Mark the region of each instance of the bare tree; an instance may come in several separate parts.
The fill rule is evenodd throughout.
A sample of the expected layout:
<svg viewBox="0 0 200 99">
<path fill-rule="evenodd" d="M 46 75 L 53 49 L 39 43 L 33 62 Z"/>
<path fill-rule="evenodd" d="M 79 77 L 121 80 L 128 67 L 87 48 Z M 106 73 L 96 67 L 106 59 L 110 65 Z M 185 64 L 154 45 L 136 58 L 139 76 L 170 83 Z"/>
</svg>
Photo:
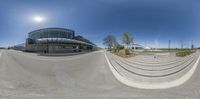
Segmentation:
<svg viewBox="0 0 200 99">
<path fill-rule="evenodd" d="M 133 44 L 133 38 L 128 32 L 124 32 L 126 33 L 123 33 L 123 42 L 128 48 L 128 44 L 129 46 L 132 42 Z"/>
<path fill-rule="evenodd" d="M 104 45 L 108 47 L 108 50 L 112 50 L 110 49 L 115 46 L 117 44 L 118 44 L 116 40 L 115 36 L 111 35 L 107 35 L 103 40 L 103 45 Z"/>
</svg>

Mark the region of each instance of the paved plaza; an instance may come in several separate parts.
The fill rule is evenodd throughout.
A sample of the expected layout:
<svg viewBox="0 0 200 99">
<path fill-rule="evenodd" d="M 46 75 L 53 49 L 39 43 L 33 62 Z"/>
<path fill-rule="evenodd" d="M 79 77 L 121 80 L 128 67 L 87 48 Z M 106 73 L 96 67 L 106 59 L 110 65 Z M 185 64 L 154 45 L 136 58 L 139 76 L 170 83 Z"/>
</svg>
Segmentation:
<svg viewBox="0 0 200 99">
<path fill-rule="evenodd" d="M 199 60 L 199 52 L 194 53 L 191 55 L 182 58 L 178 57 L 176 57 L 174 53 L 157 53 L 149 55 L 139 55 L 135 57 L 127 58 L 123 58 L 113 54 L 107 52 L 108 60 L 111 66 L 111 69 L 117 79 L 123 83 L 124 83 L 129 86 L 140 88 L 149 89 L 160 89 L 173 87 L 182 84 L 188 80 L 191 77 L 195 70 L 198 64 Z"/>
<path fill-rule="evenodd" d="M 115 99 L 119 98 L 134 99 L 189 99 L 199 99 L 200 95 L 200 71 L 199 64 L 190 79 L 181 85 L 170 88 L 164 89 L 145 89 L 130 87 L 119 81 L 113 74 L 105 57 L 105 53 L 108 56 L 111 62 L 126 78 L 135 79 L 135 81 L 143 82 L 150 81 L 154 83 L 158 83 L 160 81 L 156 78 L 168 77 L 165 79 L 161 79 L 162 82 L 171 81 L 180 77 L 186 72 L 190 70 L 197 59 L 198 54 L 194 54 L 183 58 L 179 58 L 171 56 L 160 55 L 155 59 L 151 56 L 147 56 L 143 55 L 128 59 L 124 59 L 116 56 L 112 54 L 106 53 L 103 51 L 97 51 L 90 53 L 78 55 L 70 56 L 53 57 L 45 56 L 38 56 L 35 54 L 11 50 L 0 50 L 0 99 Z M 146 77 L 152 77 L 157 79 L 146 80 Z M 143 75 L 145 77 L 144 81 L 140 81 Z M 132 72 L 131 73 L 121 69 L 126 69 Z M 148 61 L 141 61 L 143 60 L 150 60 Z M 123 68 L 120 66 L 121 64 Z M 175 76 L 177 73 L 177 77 Z"/>
</svg>

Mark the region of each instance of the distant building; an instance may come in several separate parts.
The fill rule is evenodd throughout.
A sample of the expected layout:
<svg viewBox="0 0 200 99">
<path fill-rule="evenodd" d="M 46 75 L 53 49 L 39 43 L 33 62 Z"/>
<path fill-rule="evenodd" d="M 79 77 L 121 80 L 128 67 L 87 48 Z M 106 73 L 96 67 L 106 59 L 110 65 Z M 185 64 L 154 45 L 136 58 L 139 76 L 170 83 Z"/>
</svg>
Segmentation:
<svg viewBox="0 0 200 99">
<path fill-rule="evenodd" d="M 0 47 L 0 49 L 6 49 L 4 47 Z"/>
<path fill-rule="evenodd" d="M 12 49 L 16 50 L 25 51 L 26 50 L 25 43 L 20 44 L 16 45 L 15 45 L 11 47 L 8 47 L 8 49 Z"/>
<path fill-rule="evenodd" d="M 141 45 L 137 44 L 131 44 L 127 47 L 130 49 L 134 50 L 135 51 L 139 51 L 150 50 L 151 48 L 147 46 L 145 47 Z"/>
<path fill-rule="evenodd" d="M 89 51 L 94 50 L 96 46 L 96 45 L 81 36 L 76 37 L 75 34 L 76 33 L 72 30 L 63 28 L 43 28 L 45 29 L 41 29 L 30 32 L 28 37 L 26 40 L 26 50 L 29 51 L 37 52 L 52 53 L 74 52 Z"/>
<path fill-rule="evenodd" d="M 137 51 L 135 50 L 140 51 L 144 50 L 144 47 L 138 44 L 129 44 L 131 45 L 127 46 L 129 50 L 130 49 Z"/>
</svg>

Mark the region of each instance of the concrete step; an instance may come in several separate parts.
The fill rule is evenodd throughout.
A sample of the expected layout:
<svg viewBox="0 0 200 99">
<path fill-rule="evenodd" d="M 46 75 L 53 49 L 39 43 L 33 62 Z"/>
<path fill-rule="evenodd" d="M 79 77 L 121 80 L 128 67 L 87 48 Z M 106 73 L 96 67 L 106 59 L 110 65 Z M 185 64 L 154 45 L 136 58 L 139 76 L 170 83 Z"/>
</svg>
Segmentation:
<svg viewBox="0 0 200 99">
<path fill-rule="evenodd" d="M 109 55 L 109 53 L 107 53 L 109 60 L 111 64 L 120 75 L 126 78 L 135 82 L 153 83 L 169 82 L 170 81 L 175 80 L 179 78 L 190 70 L 196 61 L 198 56 L 198 54 L 197 54 L 189 59 L 188 60 L 186 63 L 184 60 L 182 65 L 180 64 L 178 65 L 177 63 L 177 66 L 167 70 L 158 70 L 156 71 L 144 70 L 144 68 L 137 68 L 141 66 L 134 67 L 128 66 L 128 65 L 118 61 L 116 57 L 112 59 L 113 55 Z"/>
<path fill-rule="evenodd" d="M 156 63 L 149 63 L 145 61 L 148 61 L 148 59 L 144 59 L 142 58 L 140 59 L 144 61 L 139 62 L 134 60 L 135 59 L 130 60 L 130 59 L 123 58 L 113 54 L 110 54 L 114 57 L 115 57 L 125 60 L 130 63 L 133 64 L 145 66 L 158 66 L 165 65 L 169 65 L 179 62 L 185 61 L 190 58 L 192 58 L 194 54 L 187 57 L 182 58 L 171 61 L 169 59 L 173 58 L 174 57 L 170 57 L 168 60 L 167 58 L 165 62 L 159 61 Z"/>
<path fill-rule="evenodd" d="M 166 70 L 175 68 L 180 66 L 181 65 L 187 64 L 186 63 L 191 61 L 192 60 L 196 58 L 194 57 L 192 57 L 186 60 L 179 62 L 173 63 L 175 64 L 171 64 L 161 65 L 163 64 L 155 66 L 154 65 L 150 66 L 151 65 L 148 66 L 140 64 L 135 64 L 120 58 L 114 57 L 112 57 L 113 59 L 117 61 L 117 62 L 128 66 L 131 67 L 144 70 L 155 71 Z"/>
</svg>

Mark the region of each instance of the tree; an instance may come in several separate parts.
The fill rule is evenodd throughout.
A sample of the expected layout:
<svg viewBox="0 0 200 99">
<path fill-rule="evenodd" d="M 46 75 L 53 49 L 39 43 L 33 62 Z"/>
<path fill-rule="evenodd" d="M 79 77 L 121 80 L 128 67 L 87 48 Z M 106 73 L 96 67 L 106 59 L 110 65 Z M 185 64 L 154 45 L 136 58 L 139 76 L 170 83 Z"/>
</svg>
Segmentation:
<svg viewBox="0 0 200 99">
<path fill-rule="evenodd" d="M 115 46 L 117 43 L 115 36 L 111 35 L 106 36 L 103 40 L 103 45 L 107 46 L 109 51 L 110 49 L 111 51 L 111 48 Z"/>
<path fill-rule="evenodd" d="M 117 43 L 114 47 L 115 51 L 115 52 L 119 52 L 120 50 L 124 49 L 124 46 L 121 45 Z"/>
<path fill-rule="evenodd" d="M 128 32 L 124 32 L 126 33 L 123 33 L 123 42 L 128 48 L 128 44 L 129 46 L 132 42 L 133 44 L 133 38 Z"/>
</svg>

